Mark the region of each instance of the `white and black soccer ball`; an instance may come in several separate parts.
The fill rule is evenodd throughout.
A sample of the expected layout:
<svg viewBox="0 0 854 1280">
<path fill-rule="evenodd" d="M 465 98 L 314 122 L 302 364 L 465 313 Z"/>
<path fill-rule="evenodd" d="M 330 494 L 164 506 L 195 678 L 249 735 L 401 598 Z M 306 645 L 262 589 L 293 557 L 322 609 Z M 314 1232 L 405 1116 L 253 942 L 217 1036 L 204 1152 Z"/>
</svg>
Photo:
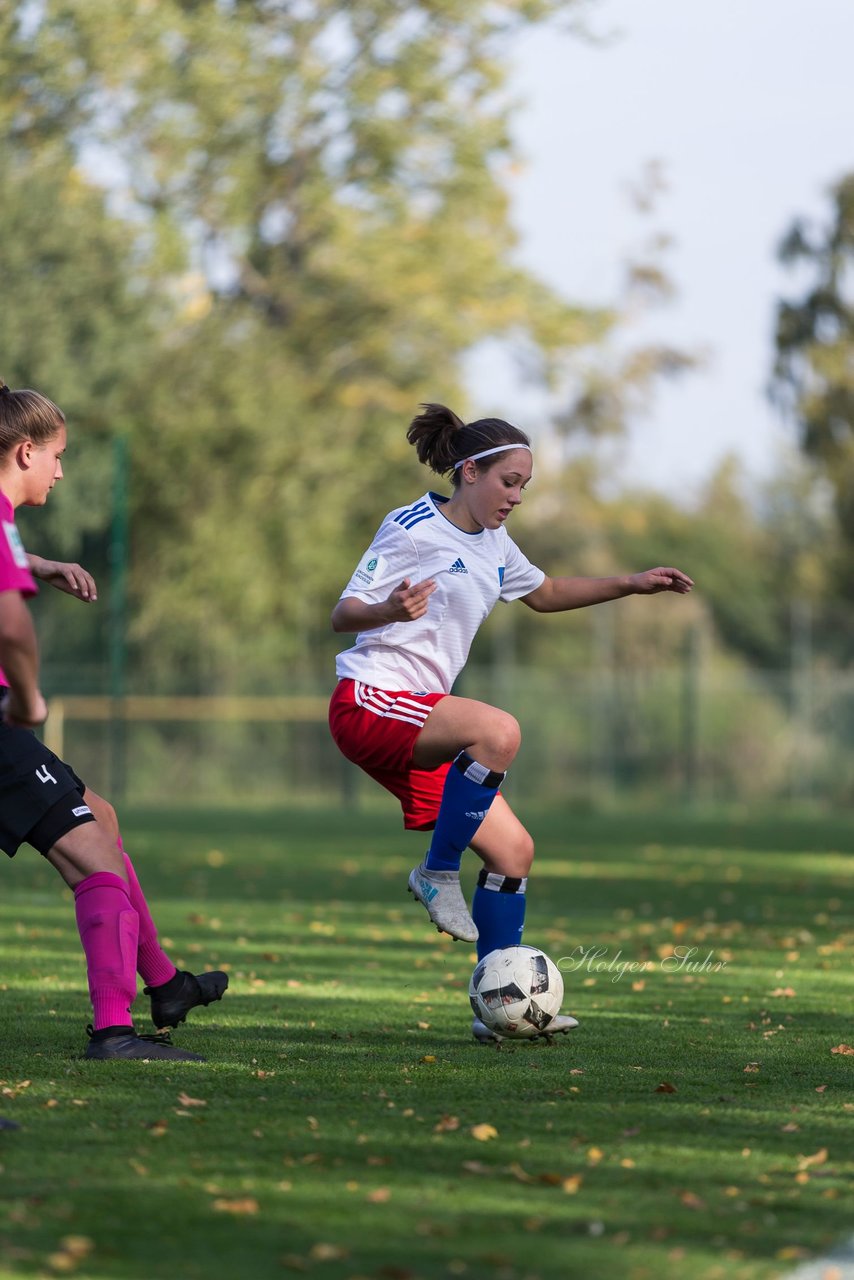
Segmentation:
<svg viewBox="0 0 854 1280">
<path fill-rule="evenodd" d="M 474 1013 L 490 1030 L 503 1036 L 522 1038 L 537 1035 L 546 1030 L 553 1017 L 560 1011 L 564 990 L 562 975 L 554 963 L 543 951 L 531 946 L 522 945 L 493 951 L 479 961 L 473 972 L 469 986 L 469 998 Z"/>
</svg>

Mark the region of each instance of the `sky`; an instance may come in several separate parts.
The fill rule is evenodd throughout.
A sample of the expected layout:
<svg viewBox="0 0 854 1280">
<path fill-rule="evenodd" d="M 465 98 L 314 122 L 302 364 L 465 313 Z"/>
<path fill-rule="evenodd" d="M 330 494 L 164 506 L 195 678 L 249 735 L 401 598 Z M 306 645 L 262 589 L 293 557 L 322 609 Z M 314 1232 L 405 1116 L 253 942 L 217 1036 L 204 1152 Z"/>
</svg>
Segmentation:
<svg viewBox="0 0 854 1280">
<path fill-rule="evenodd" d="M 753 481 L 775 473 L 795 438 L 767 401 L 776 299 L 797 294 L 804 284 L 776 262 L 776 247 L 795 216 L 827 220 L 829 187 L 854 166 L 853 4 L 835 0 L 724 0 L 716 5 L 678 0 L 602 0 L 589 11 L 589 27 L 608 41 L 592 44 L 544 29 L 524 35 L 515 46 L 512 90 L 523 102 L 515 116 L 515 138 L 525 164 L 510 186 L 521 261 L 572 301 L 605 305 L 618 295 L 622 264 L 654 227 L 674 238 L 666 263 L 678 296 L 637 334 L 708 353 L 704 369 L 660 388 L 651 413 L 639 420 L 611 459 L 617 479 L 675 493 L 696 493 L 728 453 L 736 455 Z M 473 362 L 469 379 L 474 401 L 494 413 L 496 395 L 523 426 L 550 408 L 492 355 Z M 639 219 L 626 192 L 651 160 L 659 163 L 668 183 L 652 219 Z"/>
</svg>

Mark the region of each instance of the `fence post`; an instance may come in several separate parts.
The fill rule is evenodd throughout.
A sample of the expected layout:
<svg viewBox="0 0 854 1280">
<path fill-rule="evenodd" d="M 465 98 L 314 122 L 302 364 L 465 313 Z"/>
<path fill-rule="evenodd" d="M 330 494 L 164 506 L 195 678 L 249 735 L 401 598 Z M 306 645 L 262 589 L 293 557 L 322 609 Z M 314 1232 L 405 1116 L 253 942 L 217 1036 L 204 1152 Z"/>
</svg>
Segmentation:
<svg viewBox="0 0 854 1280">
<path fill-rule="evenodd" d="M 126 691 L 127 643 L 128 496 L 129 486 L 129 455 L 127 437 L 119 434 L 114 440 L 113 459 L 113 504 L 109 551 L 110 576 L 109 651 L 109 691 L 111 702 L 108 773 L 111 797 L 118 801 L 124 799 L 126 788 L 126 728 L 123 703 Z"/>
<path fill-rule="evenodd" d="M 811 730 L 812 710 L 811 668 L 812 664 L 812 610 L 810 602 L 802 599 L 794 599 L 790 607 L 790 670 L 793 742 L 791 784 L 791 794 L 794 799 L 806 799 L 812 794 L 812 780 L 809 767 L 809 742 Z"/>
<path fill-rule="evenodd" d="M 591 789 L 595 795 L 597 782 L 601 785 L 603 793 L 609 802 L 613 801 L 617 792 L 617 706 L 618 696 L 616 662 L 616 639 L 615 632 L 616 616 L 613 609 L 604 608 L 591 610 L 594 646 L 594 687 L 591 764 L 592 768 Z"/>
<path fill-rule="evenodd" d="M 682 689 L 681 746 L 683 761 L 683 797 L 689 805 L 696 799 L 697 783 L 699 772 L 700 700 L 700 631 L 697 623 L 692 623 L 685 629 L 682 658 Z"/>
</svg>

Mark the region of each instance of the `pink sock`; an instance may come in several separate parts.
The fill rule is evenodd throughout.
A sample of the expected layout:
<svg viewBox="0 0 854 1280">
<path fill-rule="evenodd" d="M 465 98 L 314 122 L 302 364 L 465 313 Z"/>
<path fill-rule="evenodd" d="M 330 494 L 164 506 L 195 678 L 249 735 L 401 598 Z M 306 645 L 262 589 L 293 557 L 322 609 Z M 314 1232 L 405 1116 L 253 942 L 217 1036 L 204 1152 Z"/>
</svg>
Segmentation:
<svg viewBox="0 0 854 1280">
<path fill-rule="evenodd" d="M 116 843 L 123 854 L 128 880 L 130 901 L 139 918 L 139 934 L 136 967 L 147 986 L 157 986 L 168 982 L 177 972 L 176 968 L 159 944 L 156 928 L 130 858 L 124 850 L 120 835 Z"/>
<path fill-rule="evenodd" d="M 133 1025 L 130 1010 L 136 995 L 136 960 L 138 929 L 137 915 L 131 904 L 127 884 L 118 876 L 109 872 L 99 872 L 86 877 L 74 889 L 77 924 L 86 959 L 90 995 L 94 1012 L 93 1026 L 96 1031 L 105 1027 Z"/>
</svg>

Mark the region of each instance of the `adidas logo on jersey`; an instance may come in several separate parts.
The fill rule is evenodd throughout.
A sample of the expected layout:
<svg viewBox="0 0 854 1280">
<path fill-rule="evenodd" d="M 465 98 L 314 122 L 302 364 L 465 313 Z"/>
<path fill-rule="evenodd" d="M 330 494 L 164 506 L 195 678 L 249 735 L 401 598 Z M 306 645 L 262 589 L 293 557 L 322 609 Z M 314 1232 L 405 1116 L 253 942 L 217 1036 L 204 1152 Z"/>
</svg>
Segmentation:
<svg viewBox="0 0 854 1280">
<path fill-rule="evenodd" d="M 459 557 L 449 568 L 448 572 L 454 574 L 468 574 L 468 570 L 462 560 Z"/>
</svg>

